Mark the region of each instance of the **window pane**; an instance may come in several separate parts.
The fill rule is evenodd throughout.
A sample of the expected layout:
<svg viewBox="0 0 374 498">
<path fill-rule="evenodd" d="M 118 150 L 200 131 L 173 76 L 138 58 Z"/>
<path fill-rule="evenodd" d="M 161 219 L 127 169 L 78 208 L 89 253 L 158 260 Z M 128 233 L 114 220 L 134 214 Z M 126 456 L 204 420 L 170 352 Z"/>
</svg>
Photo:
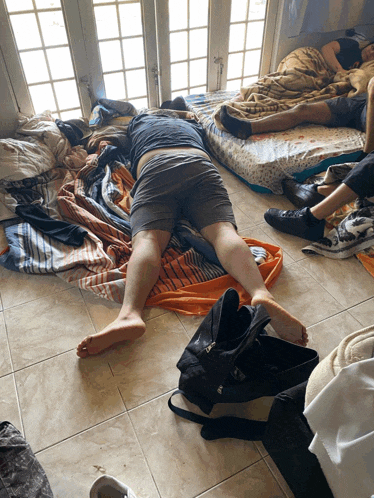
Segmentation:
<svg viewBox="0 0 374 498">
<path fill-rule="evenodd" d="M 231 9 L 231 13 L 230 22 L 233 22 L 242 21 L 246 20 L 247 10 L 247 0 L 232 0 Z"/>
<path fill-rule="evenodd" d="M 187 63 L 185 62 L 183 63 L 171 64 L 171 86 L 172 90 L 175 89 L 186 87 L 188 85 L 187 80 L 188 82 L 187 75 Z"/>
<path fill-rule="evenodd" d="M 244 75 L 248 76 L 255 75 L 259 73 L 260 58 L 261 52 L 260 50 L 258 50 L 254 51 L 246 52 L 245 56 Z"/>
<path fill-rule="evenodd" d="M 187 47 L 187 30 L 182 32 L 172 33 L 170 35 L 170 58 L 171 62 L 177 62 L 175 61 L 185 60 L 188 58 Z"/>
<path fill-rule="evenodd" d="M 79 107 L 79 99 L 76 86 L 75 80 L 69 80 L 71 81 L 66 81 L 54 83 L 54 86 L 58 104 L 59 109 L 69 109 L 75 107 Z"/>
<path fill-rule="evenodd" d="M 30 86 L 29 89 L 35 111 L 36 113 L 40 113 L 46 110 L 54 111 L 57 108 L 52 90 L 52 84 L 44 84 L 40 85 Z"/>
<path fill-rule="evenodd" d="M 228 76 L 226 76 L 230 79 L 240 77 L 242 76 L 243 53 L 239 53 L 237 54 L 229 54 L 228 63 Z"/>
<path fill-rule="evenodd" d="M 207 75 L 207 59 L 200 59 L 202 60 L 192 61 L 190 63 L 190 86 L 194 86 L 201 85 L 205 83 L 206 83 Z"/>
<path fill-rule="evenodd" d="M 59 45 L 68 43 L 66 33 L 63 16 L 61 11 L 54 12 L 45 12 L 39 14 L 39 18 L 41 26 L 42 34 L 44 41 L 45 45 L 50 46 Z"/>
<path fill-rule="evenodd" d="M 79 109 L 74 109 L 76 110 L 72 110 L 59 113 L 61 114 L 61 119 L 64 121 L 71 119 L 79 119 L 81 116 L 81 110 Z"/>
<path fill-rule="evenodd" d="M 37 10 L 38 9 L 58 8 L 61 8 L 61 5 L 60 0 L 35 0 Z"/>
<path fill-rule="evenodd" d="M 99 42 L 100 55 L 102 64 L 102 68 L 104 72 L 112 71 L 117 70 L 122 70 L 123 68 L 121 49 L 119 40 L 115 41 Z"/>
<path fill-rule="evenodd" d="M 140 3 L 130 3 L 132 4 L 119 5 L 119 11 L 121 26 L 122 36 L 131 36 L 142 35 L 142 27 L 141 8 Z"/>
<path fill-rule="evenodd" d="M 124 81 L 124 75 L 121 71 L 120 73 L 116 73 L 112 74 L 104 75 L 104 81 L 106 93 L 106 97 L 113 100 L 121 100 L 126 99 L 126 95 Z"/>
<path fill-rule="evenodd" d="M 208 0 L 190 0 L 190 28 L 202 26 L 208 26 Z"/>
<path fill-rule="evenodd" d="M 141 69 L 142 70 L 138 70 L 130 71 L 126 72 L 126 77 L 128 94 L 128 98 L 138 97 L 142 96 L 147 95 L 146 79 L 145 70 Z"/>
<path fill-rule="evenodd" d="M 258 22 L 252 22 L 248 24 L 247 33 L 246 49 L 261 48 L 262 44 L 263 33 L 264 27 L 264 23 L 265 22 L 262 21 Z"/>
<path fill-rule="evenodd" d="M 110 38 L 114 38 L 119 35 L 117 17 L 116 6 L 104 6 L 102 7 L 96 7 L 94 8 L 96 24 L 98 36 L 99 40 Z"/>
<path fill-rule="evenodd" d="M 123 48 L 125 61 L 125 65 L 126 69 L 145 66 L 144 52 L 143 37 L 137 37 L 139 38 L 125 39 L 123 41 Z"/>
<path fill-rule="evenodd" d="M 184 97 L 188 95 L 189 95 L 189 91 L 186 89 L 182 89 L 184 90 L 179 90 L 175 92 L 172 93 L 172 97 L 170 98 L 174 99 L 179 96 L 183 96 Z"/>
<path fill-rule="evenodd" d="M 41 50 L 29 52 L 19 54 L 20 55 L 26 79 L 28 84 L 46 81 L 49 81 L 50 79 L 47 66 L 45 59 L 44 52 Z"/>
<path fill-rule="evenodd" d="M 178 30 L 187 28 L 187 0 L 169 0 L 169 27 L 170 31 Z"/>
<path fill-rule="evenodd" d="M 207 56 L 207 28 L 203 28 L 191 31 L 190 32 L 190 58 L 194 58 L 198 57 Z"/>
<path fill-rule="evenodd" d="M 69 49 L 66 47 L 63 48 L 47 49 L 47 55 L 52 77 L 54 79 L 58 79 L 69 78 L 74 77 L 74 72 Z"/>
<path fill-rule="evenodd" d="M 231 91 L 239 91 L 241 86 L 241 79 L 236 79 L 238 80 L 233 80 L 227 81 L 226 90 Z"/>
<path fill-rule="evenodd" d="M 229 47 L 229 52 L 231 52 L 240 51 L 244 49 L 245 33 L 245 25 L 244 23 L 242 24 L 238 24 L 232 25 L 230 26 Z"/>
<path fill-rule="evenodd" d="M 26 48 L 38 48 L 42 46 L 41 40 L 35 14 L 21 14 L 19 15 L 11 15 L 10 18 L 14 34 L 19 51 Z"/>
<path fill-rule="evenodd" d="M 27 10 L 33 10 L 33 7 L 32 0 L 6 0 L 6 4 L 8 12 L 22 11 Z"/>
<path fill-rule="evenodd" d="M 243 81 L 243 86 L 247 86 L 258 81 L 258 76 L 252 76 L 254 77 L 245 78 Z"/>
<path fill-rule="evenodd" d="M 133 104 L 138 111 L 141 109 L 148 108 L 148 103 L 147 99 L 143 98 L 139 99 L 131 99 L 131 104 Z"/>
<path fill-rule="evenodd" d="M 192 88 L 190 89 L 190 93 L 191 95 L 195 94 L 206 93 L 206 86 L 202 86 L 198 87 Z"/>
<path fill-rule="evenodd" d="M 265 19 L 266 9 L 266 0 L 250 0 L 250 6 L 248 16 L 248 20 L 259 19 Z"/>
</svg>

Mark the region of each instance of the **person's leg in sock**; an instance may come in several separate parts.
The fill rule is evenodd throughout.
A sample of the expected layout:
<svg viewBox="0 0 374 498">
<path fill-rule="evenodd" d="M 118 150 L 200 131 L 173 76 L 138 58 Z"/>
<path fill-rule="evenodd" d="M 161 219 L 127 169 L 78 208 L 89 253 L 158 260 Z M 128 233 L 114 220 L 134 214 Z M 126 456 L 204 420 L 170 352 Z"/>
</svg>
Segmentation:
<svg viewBox="0 0 374 498">
<path fill-rule="evenodd" d="M 170 239 L 170 232 L 162 230 L 145 230 L 137 233 L 133 239 L 133 251 L 127 267 L 125 294 L 121 310 L 117 318 L 100 332 L 85 338 L 77 347 L 77 355 L 83 358 L 90 355 L 97 354 L 113 345 L 138 338 L 145 332 L 145 324 L 142 318 L 142 313 L 148 296 L 159 276 L 162 254 Z"/>
<path fill-rule="evenodd" d="M 284 111 L 256 120 L 243 120 L 230 115 L 226 106 L 223 106 L 220 113 L 220 118 L 223 125 L 227 130 L 235 136 L 242 139 L 246 139 L 253 134 L 282 131 L 293 128 L 303 123 L 322 124 L 328 124 L 331 120 L 332 115 L 329 106 L 324 102 L 300 104 L 291 109 Z"/>
<path fill-rule="evenodd" d="M 232 277 L 240 283 L 252 298 L 251 305 L 261 304 L 265 307 L 271 318 L 271 325 L 280 337 L 285 340 L 305 346 L 307 342 L 307 335 L 305 326 L 298 320 L 281 307 L 274 299 L 272 295 L 267 289 L 256 263 L 249 248 L 242 238 L 238 235 L 234 226 L 228 222 L 218 222 L 201 229 L 201 234 L 215 249 L 217 256 L 223 267 Z"/>
</svg>

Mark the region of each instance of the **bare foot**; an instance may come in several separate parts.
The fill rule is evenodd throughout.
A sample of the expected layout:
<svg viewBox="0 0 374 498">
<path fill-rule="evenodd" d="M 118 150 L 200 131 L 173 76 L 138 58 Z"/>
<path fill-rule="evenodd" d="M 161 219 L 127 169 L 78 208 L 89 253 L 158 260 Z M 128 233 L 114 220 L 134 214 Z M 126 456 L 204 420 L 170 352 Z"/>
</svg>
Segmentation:
<svg viewBox="0 0 374 498">
<path fill-rule="evenodd" d="M 137 314 L 136 316 L 128 317 L 122 319 L 118 318 L 112 322 L 100 332 L 94 335 L 87 336 L 77 347 L 77 355 L 81 358 L 97 354 L 114 345 L 122 343 L 130 340 L 134 340 L 141 336 L 145 331 L 145 323 Z"/>
<path fill-rule="evenodd" d="M 252 300 L 251 305 L 263 304 L 270 316 L 271 320 L 270 324 L 274 329 L 281 339 L 303 346 L 306 346 L 308 342 L 308 337 L 305 326 L 297 319 L 289 313 L 275 301 L 271 294 L 266 294 L 264 291 L 255 295 Z"/>
</svg>

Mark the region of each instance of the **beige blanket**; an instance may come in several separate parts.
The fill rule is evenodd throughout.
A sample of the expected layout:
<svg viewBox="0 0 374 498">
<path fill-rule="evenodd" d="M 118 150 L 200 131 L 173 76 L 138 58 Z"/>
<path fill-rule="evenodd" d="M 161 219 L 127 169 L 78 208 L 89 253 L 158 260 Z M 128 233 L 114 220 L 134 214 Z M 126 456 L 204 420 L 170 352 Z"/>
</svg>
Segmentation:
<svg viewBox="0 0 374 498">
<path fill-rule="evenodd" d="M 277 71 L 261 78 L 256 82 L 246 87 L 241 88 L 240 95 L 229 101 L 221 103 L 214 111 L 212 116 L 217 127 L 223 130 L 225 129 L 220 120 L 219 113 L 222 106 L 226 105 L 230 114 L 241 119 L 255 119 L 289 109 L 300 103 L 307 102 L 316 102 L 339 96 L 353 96 L 366 91 L 368 82 L 374 75 L 374 61 L 366 62 L 358 69 L 353 69 L 345 73 L 335 73 L 330 70 L 318 49 L 311 47 L 302 47 L 290 53 L 279 65 Z"/>
</svg>

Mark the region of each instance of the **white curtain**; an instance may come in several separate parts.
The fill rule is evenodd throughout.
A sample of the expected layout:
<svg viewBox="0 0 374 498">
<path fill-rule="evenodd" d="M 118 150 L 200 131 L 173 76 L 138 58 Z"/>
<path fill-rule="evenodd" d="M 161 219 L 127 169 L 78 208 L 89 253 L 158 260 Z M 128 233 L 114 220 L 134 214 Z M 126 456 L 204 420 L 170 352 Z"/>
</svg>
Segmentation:
<svg viewBox="0 0 374 498">
<path fill-rule="evenodd" d="M 289 26 L 289 37 L 297 36 L 302 33 L 328 32 L 351 28 L 358 26 L 374 24 L 374 0 L 285 0 L 285 11 L 288 12 Z"/>
</svg>

